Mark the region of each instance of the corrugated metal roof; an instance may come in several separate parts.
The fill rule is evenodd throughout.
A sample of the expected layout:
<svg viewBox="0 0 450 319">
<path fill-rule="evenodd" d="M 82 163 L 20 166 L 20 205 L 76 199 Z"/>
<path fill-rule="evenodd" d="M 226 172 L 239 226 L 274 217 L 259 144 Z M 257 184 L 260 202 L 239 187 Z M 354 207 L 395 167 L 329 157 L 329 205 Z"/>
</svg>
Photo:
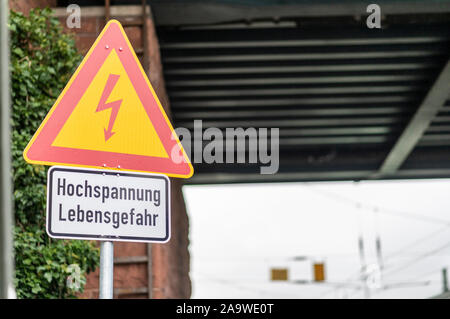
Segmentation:
<svg viewBox="0 0 450 319">
<path fill-rule="evenodd" d="M 382 29 L 368 29 L 365 23 L 367 3 L 359 1 L 257 1 L 250 0 L 196 1 L 149 1 L 158 30 L 166 83 L 171 103 L 175 127 L 193 128 L 194 120 L 202 120 L 203 129 L 214 127 L 224 130 L 228 127 L 280 128 L 280 169 L 276 175 L 260 175 L 260 164 L 216 164 L 194 163 L 196 173 L 187 183 L 216 183 L 241 182 L 351 180 L 386 178 L 413 178 L 450 177 L 450 100 L 448 93 L 450 78 L 450 0 L 396 1 L 378 1 L 382 15 Z M 77 1 L 82 5 L 93 5 L 95 1 Z M 112 1 L 113 5 L 133 3 L 129 1 Z"/>
<path fill-rule="evenodd" d="M 166 83 L 170 98 L 175 125 L 192 129 L 194 119 L 202 119 L 204 128 L 215 127 L 222 129 L 229 127 L 280 127 L 280 170 L 276 176 L 258 176 L 259 165 L 243 164 L 196 164 L 196 176 L 192 179 L 193 183 L 262 181 L 369 179 L 378 169 L 416 111 L 449 58 L 450 29 L 445 16 L 439 23 L 430 23 L 422 17 L 419 22 L 393 23 L 382 30 L 371 30 L 348 20 L 341 25 L 309 20 L 307 25 L 285 21 L 281 23 L 265 22 L 247 25 L 240 24 L 193 27 L 162 27 L 158 28 Z M 421 139 L 417 147 L 405 165 L 415 172 L 402 171 L 388 178 L 450 176 L 447 147 L 450 143 L 450 101 L 442 110 Z"/>
</svg>

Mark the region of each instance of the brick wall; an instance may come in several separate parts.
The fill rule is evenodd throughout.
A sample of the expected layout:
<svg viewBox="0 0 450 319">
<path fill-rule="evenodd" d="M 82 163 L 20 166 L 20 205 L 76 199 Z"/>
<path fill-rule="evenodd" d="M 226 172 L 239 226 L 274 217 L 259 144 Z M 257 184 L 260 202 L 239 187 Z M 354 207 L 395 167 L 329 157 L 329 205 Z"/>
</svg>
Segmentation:
<svg viewBox="0 0 450 319">
<path fill-rule="evenodd" d="M 37 8 L 52 7 L 56 6 L 56 4 L 57 0 L 9 0 L 9 5 L 11 9 L 22 12 L 27 15 L 31 8 Z"/>
<path fill-rule="evenodd" d="M 179 179 L 171 179 L 172 209 L 172 237 L 168 244 L 152 244 L 152 273 L 153 277 L 152 298 L 189 298 L 191 294 L 191 285 L 189 274 L 188 230 L 189 226 L 183 195 L 181 191 L 182 183 Z M 141 28 L 136 26 L 124 27 L 125 31 L 142 62 L 142 45 L 146 42 L 149 54 L 147 67 L 150 81 L 165 110 L 170 118 L 170 103 L 166 92 L 163 74 L 158 41 L 153 22 L 149 17 L 146 21 L 147 41 L 142 41 Z M 148 278 L 145 264 L 137 265 L 116 265 L 114 275 L 115 279 L 114 287 L 123 289 L 131 287 L 138 288 L 146 287 Z M 87 17 L 81 20 L 81 29 L 70 29 L 66 31 L 76 33 L 77 46 L 82 53 L 86 53 L 93 43 L 104 26 L 105 22 L 103 17 Z M 115 243 L 115 257 L 134 256 L 143 256 L 145 252 L 145 244 Z M 81 297 L 98 297 L 98 272 L 89 276 L 86 292 Z M 143 294 L 130 294 L 123 297 L 142 297 Z M 65 24 L 65 18 L 61 17 L 61 22 Z"/>
<path fill-rule="evenodd" d="M 76 45 L 80 53 L 84 55 L 90 48 L 105 25 L 105 21 L 104 17 L 85 17 L 81 16 L 80 23 L 80 28 L 68 28 L 66 21 L 67 18 L 63 16 L 59 18 L 60 22 L 64 27 L 65 31 L 69 33 L 75 34 Z M 141 28 L 136 26 L 125 26 L 124 29 L 133 47 L 139 54 L 143 45 L 141 33 Z"/>
<path fill-rule="evenodd" d="M 188 250 L 189 242 L 189 223 L 182 191 L 182 180 L 171 178 L 171 193 L 172 199 L 171 203 L 172 211 L 172 237 L 168 244 L 154 244 L 152 252 L 153 254 L 153 286 L 155 298 L 189 298 L 191 294 L 191 282 L 189 276 L 189 254 Z M 146 19 L 146 25 L 149 49 L 149 79 L 167 114 L 171 118 L 170 104 L 166 90 L 164 80 L 158 40 L 152 19 Z"/>
<path fill-rule="evenodd" d="M 171 228 L 172 239 L 166 244 L 153 244 L 151 252 L 152 258 L 152 289 L 151 293 L 153 298 L 189 298 L 191 294 L 191 284 L 189 276 L 189 254 L 188 249 L 189 241 L 188 237 L 189 225 L 183 195 L 181 189 L 183 182 L 179 179 L 171 179 L 172 209 Z M 128 26 L 124 28 L 145 69 L 149 70 L 149 79 L 166 112 L 170 116 L 170 105 L 165 86 L 160 55 L 158 40 L 152 18 L 148 17 L 145 21 L 146 41 L 142 40 L 142 29 L 138 26 Z M 148 287 L 148 266 L 146 262 L 140 262 L 116 264 L 114 270 L 114 287 L 116 292 L 121 291 L 120 295 L 115 294 L 115 298 L 146 298 L 149 292 L 144 290 Z M 105 12 L 99 7 L 86 9 L 81 7 L 81 28 L 68 29 L 66 25 L 66 13 L 65 8 L 58 9 L 55 13 L 59 18 L 66 31 L 74 34 L 77 47 L 83 55 L 87 52 L 105 25 L 105 17 L 101 14 L 96 15 L 92 12 Z M 116 242 L 114 246 L 115 257 L 143 257 L 148 255 L 147 244 L 137 243 Z M 13 9 L 26 13 L 33 7 L 54 6 L 56 1 L 46 0 L 36 0 L 32 1 L 22 0 L 11 1 Z M 98 298 L 99 272 L 89 274 L 84 293 L 79 296 L 82 298 Z M 125 7 L 114 8 L 123 15 L 121 19 L 127 19 Z M 148 58 L 145 62 L 143 57 L 144 45 L 147 45 Z M 128 10 L 133 13 L 138 10 Z"/>
</svg>

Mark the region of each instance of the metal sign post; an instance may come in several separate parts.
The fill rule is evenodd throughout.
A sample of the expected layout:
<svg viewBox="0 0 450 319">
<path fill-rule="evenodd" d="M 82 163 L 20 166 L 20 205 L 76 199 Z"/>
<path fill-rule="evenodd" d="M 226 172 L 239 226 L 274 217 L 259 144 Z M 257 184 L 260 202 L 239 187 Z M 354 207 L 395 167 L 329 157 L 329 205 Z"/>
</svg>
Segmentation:
<svg viewBox="0 0 450 319">
<path fill-rule="evenodd" d="M 102 241 L 100 245 L 100 276 L 99 299 L 113 299 L 113 276 L 114 264 L 113 260 L 114 256 L 114 249 L 113 242 L 109 241 Z"/>
<path fill-rule="evenodd" d="M 0 1 L 0 42 L 2 45 L 0 47 L 0 298 L 14 298 L 15 294 L 13 284 L 13 274 L 14 270 L 13 259 L 12 228 L 13 222 L 12 187 L 11 178 L 10 127 L 10 107 L 9 62 L 9 32 L 7 27 L 8 13 L 8 1 Z"/>
<path fill-rule="evenodd" d="M 100 240 L 100 270 L 99 299 L 113 299 L 114 293 L 113 281 L 114 261 L 113 241 L 128 241 L 152 243 L 164 243 L 170 239 L 170 179 L 165 175 L 98 169 L 75 168 L 59 166 L 54 166 L 48 170 L 47 187 L 47 211 L 46 226 L 48 235 L 54 238 L 96 240 Z"/>
</svg>

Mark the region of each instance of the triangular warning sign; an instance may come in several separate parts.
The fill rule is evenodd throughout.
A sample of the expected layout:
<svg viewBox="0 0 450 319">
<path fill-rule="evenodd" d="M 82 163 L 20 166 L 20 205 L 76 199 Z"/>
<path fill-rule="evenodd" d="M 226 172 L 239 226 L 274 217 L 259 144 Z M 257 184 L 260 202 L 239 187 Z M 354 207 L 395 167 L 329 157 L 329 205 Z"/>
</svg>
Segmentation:
<svg viewBox="0 0 450 319">
<path fill-rule="evenodd" d="M 24 151 L 24 157 L 26 161 L 33 164 L 78 166 L 87 167 L 106 168 L 159 173 L 175 177 L 189 178 L 193 173 L 193 168 L 136 55 L 120 23 L 112 19 L 105 27 L 53 106 Z"/>
</svg>

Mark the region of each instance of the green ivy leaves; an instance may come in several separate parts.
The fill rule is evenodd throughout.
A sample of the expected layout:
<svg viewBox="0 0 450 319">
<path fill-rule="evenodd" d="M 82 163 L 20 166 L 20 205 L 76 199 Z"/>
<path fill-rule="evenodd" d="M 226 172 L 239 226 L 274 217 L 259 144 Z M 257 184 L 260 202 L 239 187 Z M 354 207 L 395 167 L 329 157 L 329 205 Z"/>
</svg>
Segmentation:
<svg viewBox="0 0 450 319">
<path fill-rule="evenodd" d="M 24 149 L 76 68 L 81 61 L 81 56 L 77 53 L 74 40 L 70 35 L 64 34 L 58 20 L 53 17 L 50 9 L 34 9 L 26 17 L 20 13 L 11 12 L 9 26 L 11 33 L 11 50 L 12 144 L 14 196 L 16 226 L 14 238 L 16 276 L 15 281 L 18 298 L 73 298 L 77 290 L 67 286 L 68 270 L 69 265 L 77 265 L 80 270 L 80 282 L 84 286 L 86 273 L 95 270 L 99 262 L 99 252 L 92 242 L 84 241 L 72 241 L 54 240 L 48 237 L 45 232 L 46 181 L 47 167 L 27 164 L 22 155 Z"/>
</svg>

